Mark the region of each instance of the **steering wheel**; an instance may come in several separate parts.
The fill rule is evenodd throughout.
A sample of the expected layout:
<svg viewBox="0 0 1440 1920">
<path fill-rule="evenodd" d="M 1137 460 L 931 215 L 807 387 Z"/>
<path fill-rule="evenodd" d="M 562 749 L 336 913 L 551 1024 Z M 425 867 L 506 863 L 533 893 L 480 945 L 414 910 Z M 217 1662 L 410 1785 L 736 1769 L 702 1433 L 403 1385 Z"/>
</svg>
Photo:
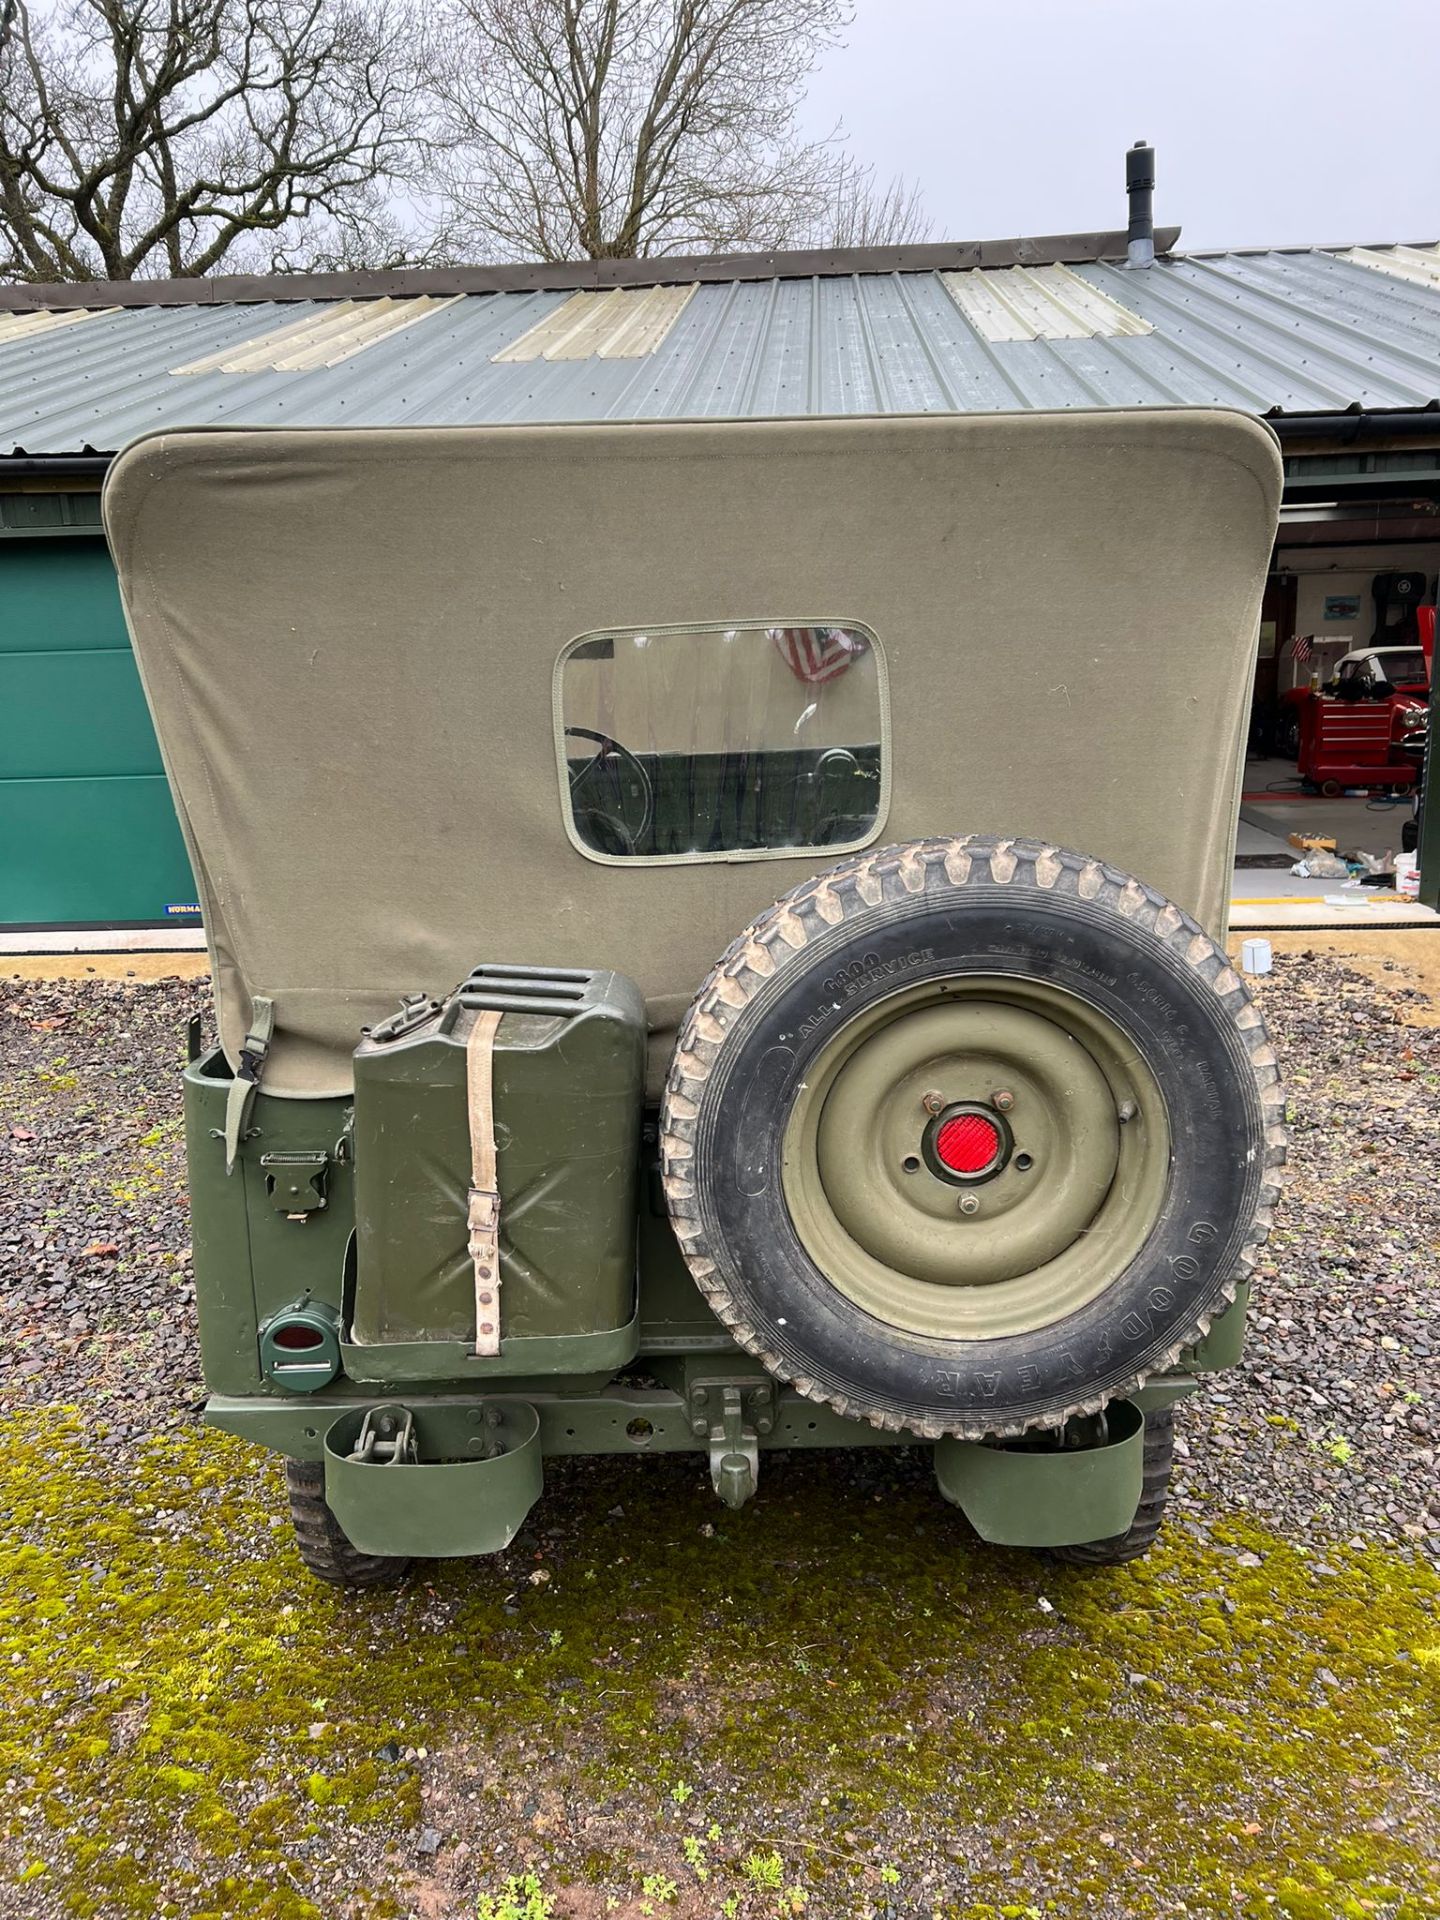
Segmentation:
<svg viewBox="0 0 1440 1920">
<path fill-rule="evenodd" d="M 632 831 L 618 805 L 613 808 L 607 807 L 602 800 L 584 803 L 585 811 L 625 840 L 623 851 L 633 855 L 644 842 L 652 821 L 654 798 L 652 782 L 643 764 L 633 752 L 612 736 L 584 727 L 565 726 L 564 737 L 587 740 L 596 743 L 600 750 L 570 775 L 569 784 L 572 812 L 577 811 L 577 795 L 584 784 L 612 755 L 626 764 L 644 798 L 640 825 Z M 619 799 L 619 783 L 615 780 L 617 803 Z"/>
</svg>

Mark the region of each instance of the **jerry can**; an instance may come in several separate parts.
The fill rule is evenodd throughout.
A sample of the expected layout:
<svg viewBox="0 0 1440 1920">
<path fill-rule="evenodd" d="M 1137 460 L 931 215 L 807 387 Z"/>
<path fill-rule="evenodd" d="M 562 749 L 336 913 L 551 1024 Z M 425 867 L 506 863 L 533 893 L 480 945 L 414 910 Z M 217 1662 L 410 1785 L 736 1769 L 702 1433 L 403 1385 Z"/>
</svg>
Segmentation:
<svg viewBox="0 0 1440 1920">
<path fill-rule="evenodd" d="M 472 1342 L 477 1319 L 466 1227 L 466 1199 L 471 1167 L 466 1097 L 466 1042 L 478 1013 L 500 1012 L 493 1053 L 495 1128 L 501 1208 L 500 1279 L 502 1350 L 523 1370 L 528 1341 L 616 1332 L 635 1320 L 637 1186 L 645 1039 L 644 1005 L 633 982 L 615 972 L 486 965 L 475 969 L 443 1003 L 417 996 L 364 1036 L 354 1055 L 355 1232 L 349 1325 L 350 1365 L 364 1377 L 366 1349 Z"/>
</svg>

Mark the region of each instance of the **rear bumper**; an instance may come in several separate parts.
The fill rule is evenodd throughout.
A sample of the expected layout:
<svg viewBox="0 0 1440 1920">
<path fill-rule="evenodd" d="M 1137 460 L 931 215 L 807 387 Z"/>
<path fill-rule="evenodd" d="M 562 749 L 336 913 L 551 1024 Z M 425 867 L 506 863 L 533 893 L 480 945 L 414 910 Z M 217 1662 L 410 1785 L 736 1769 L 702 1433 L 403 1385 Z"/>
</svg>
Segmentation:
<svg viewBox="0 0 1440 1920">
<path fill-rule="evenodd" d="M 1131 1401 L 1115 1403 L 1107 1442 L 1082 1449 L 1031 1452 L 947 1439 L 932 1443 L 849 1419 L 737 1367 L 729 1376 L 697 1373 L 679 1389 L 612 1386 L 591 1394 L 406 1395 L 403 1401 L 384 1401 L 356 1390 L 332 1391 L 305 1399 L 211 1397 L 207 1422 L 288 1455 L 324 1461 L 327 1500 L 350 1541 L 366 1553 L 433 1558 L 491 1553 L 509 1545 L 543 1489 L 543 1459 L 571 1454 L 699 1453 L 708 1455 L 716 1491 L 728 1505 L 740 1505 L 754 1493 L 763 1456 L 778 1449 L 930 1446 L 941 1492 L 988 1541 L 1030 1547 L 1059 1546 L 1124 1533 L 1139 1501 L 1144 1415 L 1194 1391 L 1194 1377 L 1175 1373 L 1150 1382 Z M 387 1432 L 413 1429 L 412 1458 L 357 1460 L 351 1447 L 371 1410 Z"/>
<path fill-rule="evenodd" d="M 581 1396 L 508 1389 L 502 1394 L 419 1394 L 404 1390 L 388 1397 L 371 1389 L 344 1387 L 306 1397 L 211 1395 L 205 1406 L 207 1424 L 295 1459 L 323 1460 L 325 1434 L 340 1416 L 400 1401 L 407 1407 L 445 1412 L 519 1400 L 534 1407 L 539 1419 L 539 1443 L 542 1456 L 708 1452 L 708 1436 L 695 1433 L 683 1393 L 670 1389 L 615 1386 Z M 760 1452 L 797 1448 L 928 1446 L 934 1444 L 909 1433 L 888 1432 L 842 1416 L 787 1389 L 778 1391 L 773 1429 L 756 1437 Z M 1194 1376 L 1178 1373 L 1157 1377 L 1130 1397 L 1142 1409 L 1170 1405 L 1196 1390 Z"/>
</svg>

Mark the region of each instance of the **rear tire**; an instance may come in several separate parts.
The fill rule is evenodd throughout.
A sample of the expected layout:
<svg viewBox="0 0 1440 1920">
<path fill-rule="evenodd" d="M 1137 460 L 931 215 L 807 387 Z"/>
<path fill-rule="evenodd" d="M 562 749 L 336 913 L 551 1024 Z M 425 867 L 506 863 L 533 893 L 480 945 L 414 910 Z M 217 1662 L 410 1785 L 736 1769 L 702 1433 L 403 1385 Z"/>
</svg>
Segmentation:
<svg viewBox="0 0 1440 1920">
<path fill-rule="evenodd" d="M 343 1532 L 324 1498 L 324 1470 L 322 1462 L 286 1460 L 286 1477 L 291 1517 L 300 1558 L 314 1576 L 330 1585 L 353 1589 L 398 1585 L 412 1564 L 408 1558 L 366 1554 L 355 1548 Z"/>
<path fill-rule="evenodd" d="M 1174 1453 L 1174 1412 L 1171 1406 L 1145 1413 L 1142 1492 L 1135 1516 L 1127 1532 L 1104 1540 L 1046 1549 L 1051 1558 L 1073 1565 L 1090 1567 L 1122 1564 L 1145 1556 L 1157 1538 L 1165 1514 Z"/>
</svg>

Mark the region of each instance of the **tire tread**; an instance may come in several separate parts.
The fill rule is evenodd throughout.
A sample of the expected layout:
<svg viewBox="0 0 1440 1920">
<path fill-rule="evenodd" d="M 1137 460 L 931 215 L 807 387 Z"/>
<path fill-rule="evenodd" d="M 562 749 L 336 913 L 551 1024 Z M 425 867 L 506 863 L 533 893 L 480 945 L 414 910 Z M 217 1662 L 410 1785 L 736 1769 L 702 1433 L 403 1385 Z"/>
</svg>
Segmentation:
<svg viewBox="0 0 1440 1920">
<path fill-rule="evenodd" d="M 314 1576 L 331 1585 L 354 1589 L 393 1585 L 402 1580 L 411 1562 L 406 1558 L 363 1553 L 348 1540 L 324 1497 L 324 1468 L 321 1462 L 286 1459 L 285 1469 L 291 1519 L 301 1561 Z"/>
<path fill-rule="evenodd" d="M 693 1171 L 697 1119 L 705 1089 L 729 1027 L 764 985 L 810 942 L 889 898 L 959 892 L 985 884 L 1070 894 L 1156 938 L 1225 1005 L 1246 1048 L 1264 1120 L 1263 1176 L 1255 1218 L 1232 1271 L 1209 1310 L 1196 1314 L 1183 1336 L 1135 1377 L 1098 1396 L 1084 1398 L 1006 1433 L 1059 1425 L 1133 1392 L 1203 1338 L 1253 1271 L 1271 1226 L 1286 1157 L 1285 1099 L 1278 1063 L 1260 1015 L 1227 955 L 1188 914 L 1133 877 L 1100 861 L 1046 842 L 967 835 L 886 846 L 852 857 L 804 882 L 775 902 L 731 942 L 709 973 L 680 1026 L 662 1103 L 660 1140 L 662 1184 L 672 1225 L 691 1275 L 714 1312 L 739 1345 L 776 1377 L 846 1417 L 866 1420 L 881 1429 L 978 1440 L 993 1436 L 972 1420 L 927 1414 L 908 1419 L 891 1407 L 870 1404 L 800 1375 L 747 1318 L 730 1290 L 705 1231 Z"/>
<path fill-rule="evenodd" d="M 1143 1557 L 1154 1543 L 1160 1531 L 1166 1508 L 1174 1455 L 1174 1409 L 1169 1407 L 1146 1413 L 1143 1440 L 1142 1490 L 1134 1519 L 1125 1533 L 1107 1539 L 1044 1550 L 1054 1559 L 1076 1566 L 1100 1566 L 1122 1564 Z"/>
</svg>

